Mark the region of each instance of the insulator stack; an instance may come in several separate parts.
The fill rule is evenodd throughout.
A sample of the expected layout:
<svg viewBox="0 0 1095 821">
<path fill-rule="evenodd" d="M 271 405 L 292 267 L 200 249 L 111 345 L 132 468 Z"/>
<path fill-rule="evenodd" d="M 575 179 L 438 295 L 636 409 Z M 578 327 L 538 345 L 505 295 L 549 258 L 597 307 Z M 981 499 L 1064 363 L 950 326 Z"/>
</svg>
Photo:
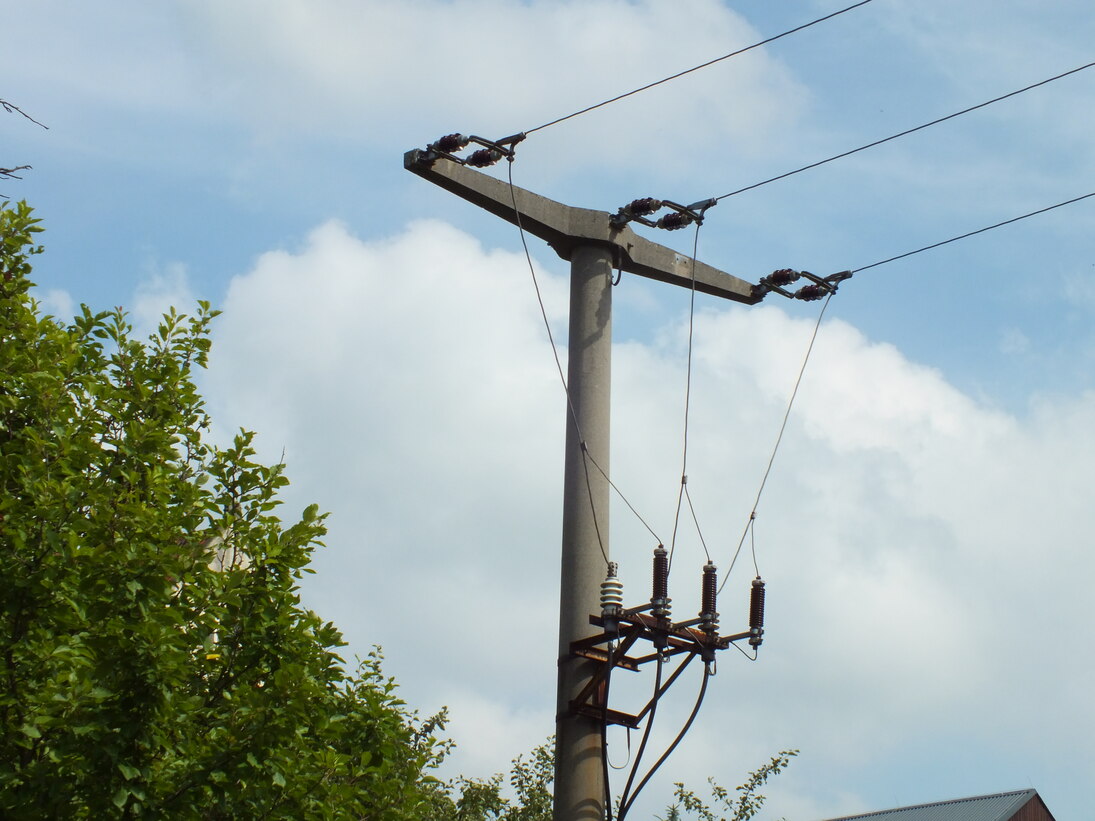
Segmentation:
<svg viewBox="0 0 1095 821">
<path fill-rule="evenodd" d="M 800 273 L 791 269 L 778 269 L 768 276 L 761 279 L 762 284 L 770 285 L 780 287 L 786 286 L 800 279 Z"/>
<path fill-rule="evenodd" d="M 660 544 L 654 551 L 653 568 L 653 586 L 651 602 L 653 615 L 660 617 L 668 617 L 670 612 L 670 600 L 668 596 L 668 578 L 669 572 L 668 553 Z"/>
<path fill-rule="evenodd" d="M 601 600 L 602 616 L 606 618 L 619 615 L 623 605 L 623 586 L 621 581 L 617 578 L 618 566 L 616 562 L 609 562 L 607 576 L 601 584 Z"/>
<path fill-rule="evenodd" d="M 496 149 L 488 148 L 484 148 L 476 151 L 469 155 L 465 161 L 467 165 L 478 168 L 486 167 L 494 164 L 502 158 L 503 154 Z"/>
<path fill-rule="evenodd" d="M 656 199 L 647 197 L 634 200 L 622 209 L 626 213 L 632 216 L 645 216 L 653 213 L 661 207 L 662 203 Z"/>
<path fill-rule="evenodd" d="M 712 562 L 708 561 L 703 568 L 701 592 L 701 610 L 699 614 L 701 621 L 701 629 L 708 633 L 716 633 L 718 629 L 718 613 L 716 609 L 717 587 L 717 568 Z"/>
<path fill-rule="evenodd" d="M 752 582 L 750 602 L 749 623 L 751 635 L 748 643 L 755 648 L 762 643 L 764 630 L 765 586 L 765 582 L 758 576 Z"/>
<path fill-rule="evenodd" d="M 668 230 L 675 230 L 683 228 L 695 220 L 687 213 L 674 212 L 661 217 L 656 223 L 656 227 Z"/>
<path fill-rule="evenodd" d="M 815 284 L 811 284 L 803 287 L 794 293 L 794 298 L 806 301 L 815 301 L 821 299 L 829 293 L 828 289 L 822 286 Z"/>
<path fill-rule="evenodd" d="M 446 153 L 452 153 L 460 150 L 467 146 L 470 141 L 468 137 L 458 133 L 454 133 L 441 137 L 434 143 L 429 146 L 429 149 L 439 151 Z"/>
</svg>

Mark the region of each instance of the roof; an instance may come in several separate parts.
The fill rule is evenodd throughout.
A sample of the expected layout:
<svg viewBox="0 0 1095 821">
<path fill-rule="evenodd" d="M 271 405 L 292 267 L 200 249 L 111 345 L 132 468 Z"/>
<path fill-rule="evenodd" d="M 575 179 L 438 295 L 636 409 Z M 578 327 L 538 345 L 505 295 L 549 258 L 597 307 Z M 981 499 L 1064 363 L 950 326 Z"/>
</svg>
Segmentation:
<svg viewBox="0 0 1095 821">
<path fill-rule="evenodd" d="M 831 821 L 924 821 L 1008 821 L 1037 794 L 1035 789 L 1017 791 L 945 801 L 842 817 Z"/>
</svg>

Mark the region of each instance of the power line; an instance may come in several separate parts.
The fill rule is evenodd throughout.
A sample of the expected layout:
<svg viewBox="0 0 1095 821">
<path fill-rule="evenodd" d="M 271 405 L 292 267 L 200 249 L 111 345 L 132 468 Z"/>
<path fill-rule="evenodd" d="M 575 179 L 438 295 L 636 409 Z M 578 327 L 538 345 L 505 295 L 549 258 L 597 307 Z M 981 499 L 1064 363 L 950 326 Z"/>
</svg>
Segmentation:
<svg viewBox="0 0 1095 821">
<path fill-rule="evenodd" d="M 669 76 L 569 114 L 523 132 L 526 135 L 541 130 L 650 89 L 712 65 L 773 42 L 787 36 L 838 16 L 873 1 L 871 0 L 859 0 L 861 1 L 837 11 L 730 53 Z"/>
<path fill-rule="evenodd" d="M 979 234 L 1034 216 L 1095 196 L 1095 191 L 1087 194 L 1046 207 L 988 226 L 947 239 L 867 265 L 852 269 L 851 273 L 856 273 L 876 267 Z"/>
<path fill-rule="evenodd" d="M 714 198 L 718 201 L 768 184 L 823 165 L 930 127 L 1039 87 L 1095 66 L 1094 61 L 1081 66 L 992 99 L 920 125 L 827 158 L 733 191 Z"/>
</svg>

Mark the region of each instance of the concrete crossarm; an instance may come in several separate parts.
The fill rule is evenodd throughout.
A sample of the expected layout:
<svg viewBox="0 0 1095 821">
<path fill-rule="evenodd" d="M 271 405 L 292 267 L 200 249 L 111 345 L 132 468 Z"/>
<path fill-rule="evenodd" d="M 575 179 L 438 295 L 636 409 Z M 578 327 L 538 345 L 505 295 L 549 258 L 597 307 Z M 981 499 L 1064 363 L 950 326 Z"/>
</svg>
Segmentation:
<svg viewBox="0 0 1095 821">
<path fill-rule="evenodd" d="M 692 284 L 692 258 L 639 236 L 628 226 L 617 227 L 611 224 L 609 212 L 570 207 L 499 180 L 443 157 L 433 157 L 428 153 L 417 149 L 405 153 L 404 164 L 406 169 L 516 225 L 520 214 L 520 226 L 527 232 L 544 240 L 564 259 L 569 260 L 574 247 L 596 245 L 613 249 L 617 266 L 630 273 L 689 288 Z M 695 286 L 697 291 L 747 304 L 755 304 L 763 298 L 765 290 L 701 262 L 695 261 Z"/>
</svg>

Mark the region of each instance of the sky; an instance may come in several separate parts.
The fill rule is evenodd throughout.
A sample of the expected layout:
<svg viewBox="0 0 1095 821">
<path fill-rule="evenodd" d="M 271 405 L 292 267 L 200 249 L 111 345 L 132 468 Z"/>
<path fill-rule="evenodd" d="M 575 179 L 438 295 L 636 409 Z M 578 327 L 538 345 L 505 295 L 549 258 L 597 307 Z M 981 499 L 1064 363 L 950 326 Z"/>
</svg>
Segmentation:
<svg viewBox="0 0 1095 821">
<path fill-rule="evenodd" d="M 594 0 L 325 0 L 60 3 L 2 3 L 1 95 L 47 127 L 8 113 L 0 117 L 0 165 L 34 166 L 0 193 L 33 204 L 47 229 L 35 274 L 41 301 L 55 315 L 123 305 L 139 328 L 152 328 L 163 309 L 207 299 L 222 310 L 202 387 L 222 441 L 240 427 L 256 430 L 263 458 L 288 463 L 287 518 L 314 501 L 330 513 L 330 533 L 303 587 L 304 602 L 345 632 L 347 659 L 379 644 L 406 700 L 427 715 L 447 705 L 456 749 L 445 772 L 487 777 L 553 732 L 565 400 L 518 230 L 402 169 L 402 154 L 454 131 L 496 138 L 531 130 L 510 167 L 515 184 L 567 204 L 611 212 L 642 195 L 687 203 L 720 196 L 1090 63 L 1095 19 L 1081 0 L 876 0 L 812 28 L 569 120 L 543 124 L 845 7 L 833 2 Z M 729 788 L 782 748 L 802 752 L 768 787 L 764 817 L 806 820 L 1034 786 L 1059 821 L 1088 817 L 1095 766 L 1095 651 L 1092 644 L 1095 520 L 1095 247 L 1095 198 L 856 274 L 829 302 L 744 553 L 719 599 L 724 631 L 744 630 L 753 560 L 768 586 L 767 636 L 756 663 L 726 651 L 695 726 L 637 804 L 632 817 L 654 818 L 679 780 L 701 790 L 708 774 Z M 1095 191 L 1095 67 L 887 144 L 720 201 L 698 230 L 644 235 L 749 281 L 786 267 L 824 274 L 856 268 Z M 693 329 L 688 479 L 704 542 L 687 521 L 678 534 L 670 593 L 681 615 L 695 608 L 705 545 L 725 572 L 748 518 L 821 307 L 771 295 L 755 308 L 697 295 Z M 625 274 L 615 292 L 610 475 L 630 503 L 668 543 L 680 484 L 690 293 Z M 653 537 L 617 496 L 611 511 L 611 548 L 630 604 L 646 599 Z M 568 264 L 534 237 L 528 246 L 560 356 L 566 357 Z M 699 678 L 693 673 L 663 699 L 650 745 L 660 753 L 691 709 Z M 648 678 L 619 687 L 620 710 L 643 704 Z M 612 764 L 628 760 L 627 736 L 611 733 Z"/>
</svg>

